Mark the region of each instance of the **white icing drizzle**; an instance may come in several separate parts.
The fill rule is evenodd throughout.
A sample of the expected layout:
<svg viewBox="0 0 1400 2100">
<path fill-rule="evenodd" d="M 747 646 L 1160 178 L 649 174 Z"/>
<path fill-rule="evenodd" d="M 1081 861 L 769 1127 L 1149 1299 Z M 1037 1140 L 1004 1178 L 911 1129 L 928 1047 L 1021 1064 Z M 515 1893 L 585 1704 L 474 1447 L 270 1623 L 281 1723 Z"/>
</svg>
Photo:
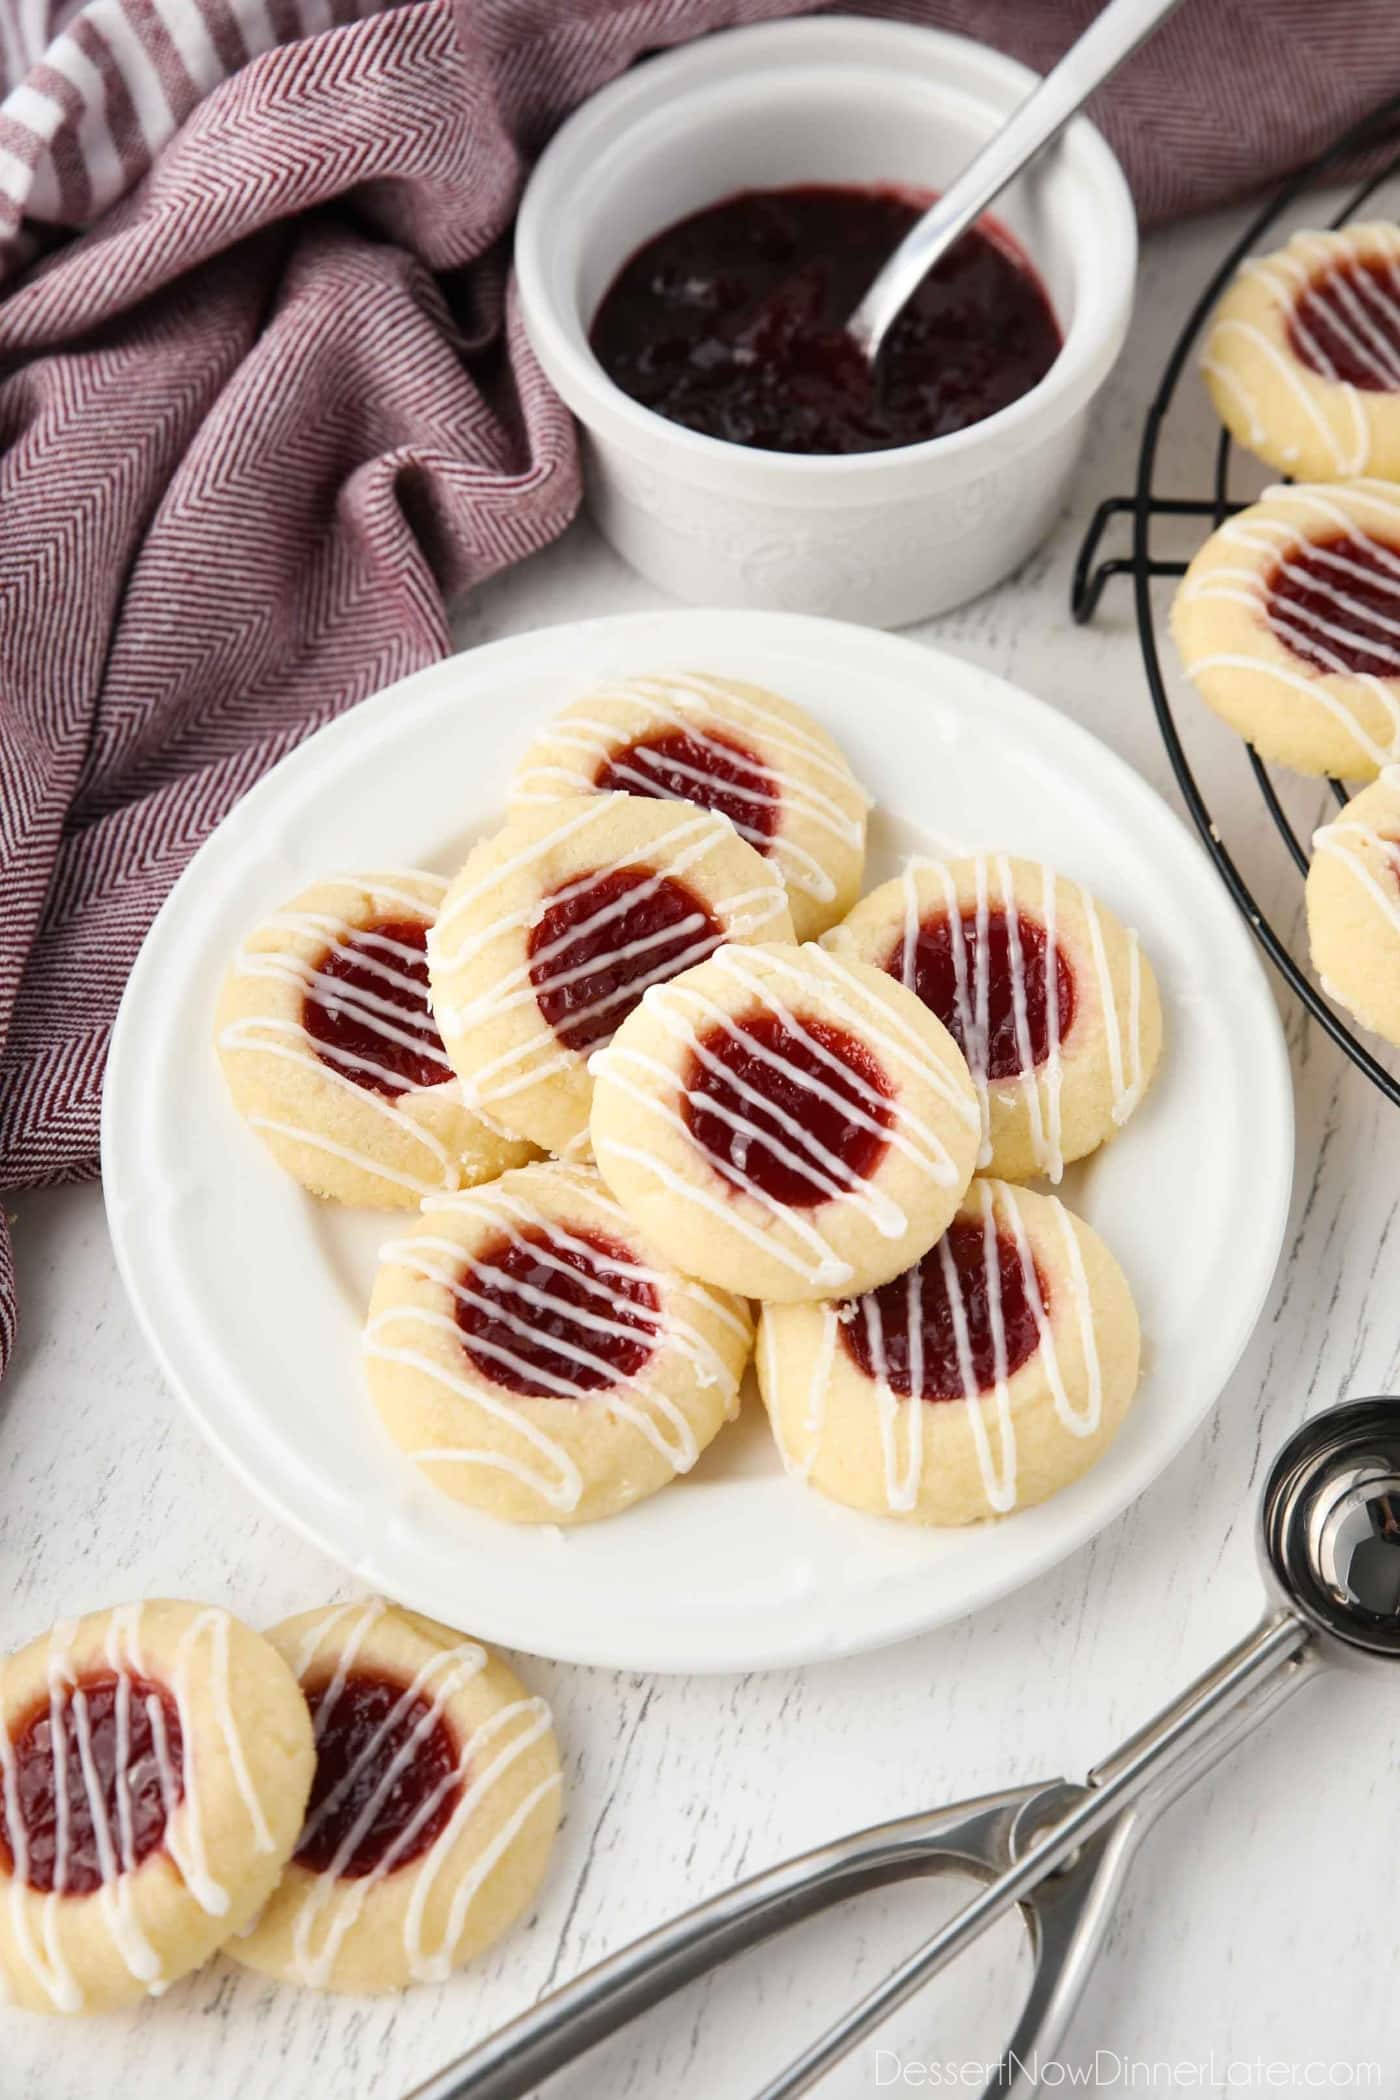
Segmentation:
<svg viewBox="0 0 1400 2100">
<path fill-rule="evenodd" d="M 596 792 L 598 775 L 611 763 L 618 786 L 656 799 L 683 800 L 646 767 L 616 765 L 617 755 L 656 734 L 679 731 L 725 766 L 750 774 L 752 785 L 721 781 L 668 759 L 667 770 L 695 780 L 701 802 L 718 785 L 726 797 L 751 805 L 755 815 L 777 813 L 771 832 L 760 823 L 734 820 L 739 836 L 778 863 L 788 884 L 825 903 L 836 896 L 835 882 L 818 858 L 790 836 L 793 819 L 823 832 L 855 851 L 860 849 L 868 800 L 845 767 L 817 737 L 720 679 L 696 674 L 660 674 L 635 678 L 600 690 L 594 701 L 624 701 L 631 711 L 628 727 L 587 714 L 585 705 L 571 709 L 535 741 L 538 748 L 578 753 L 578 764 L 532 763 L 528 752 L 518 775 L 517 803 L 545 803 Z M 753 739 L 759 747 L 752 766 L 724 740 L 725 732 Z M 804 769 L 797 773 L 782 765 L 786 757 Z"/>
<path fill-rule="evenodd" d="M 538 1805 L 559 1789 L 557 1770 L 531 1790 L 458 1882 L 439 1947 L 429 1952 L 421 1944 L 426 1904 L 450 1854 L 499 1781 L 552 1724 L 546 1702 L 535 1697 L 514 1701 L 490 1716 L 463 1744 L 455 1768 L 436 1784 L 366 1874 L 343 1881 L 344 1870 L 383 1811 L 393 1789 L 442 1718 L 450 1700 L 486 1667 L 489 1656 L 478 1644 L 466 1641 L 432 1655 L 422 1666 L 305 1827 L 302 1841 L 324 1822 L 358 1781 L 374 1771 L 374 1785 L 324 1872 L 305 1870 L 292 1935 L 293 1970 L 299 1980 L 321 1988 L 328 1982 L 344 1940 L 358 1922 L 373 1891 L 394 1871 L 453 1788 L 461 1787 L 460 1797 L 441 1831 L 419 1858 L 410 1862 L 413 1884 L 402 1927 L 406 1960 L 413 1980 L 441 1980 L 447 1975 L 473 1899 Z M 335 1669 L 316 1710 L 316 1739 L 323 1738 L 368 1634 L 387 1607 L 372 1598 L 337 1647 Z M 297 1675 L 304 1683 L 319 1653 L 353 1607 L 343 1607 L 312 1630 L 299 1655 Z M 374 1770 L 390 1740 L 421 1699 L 426 1706 L 405 1741 Z M 482 1750 L 519 1721 L 506 1746 L 478 1769 Z M 325 1919 L 325 1929 L 317 1946 L 317 1928 Z"/>
<path fill-rule="evenodd" d="M 644 1004 L 700 1071 L 722 1075 L 728 1094 L 771 1117 L 781 1137 L 698 1088 L 688 1092 L 671 1067 L 635 1049 L 616 1044 L 589 1061 L 595 1076 L 603 1076 L 644 1113 L 693 1141 L 681 1104 L 695 1103 L 731 1126 L 740 1141 L 722 1176 L 766 1213 L 759 1223 L 737 1210 L 729 1198 L 679 1175 L 647 1147 L 605 1138 L 598 1149 L 642 1167 L 679 1197 L 714 1214 L 811 1283 L 839 1287 L 853 1272 L 812 1217 L 773 1199 L 744 1170 L 742 1153 L 755 1142 L 825 1191 L 824 1202 L 856 1208 L 884 1238 L 900 1238 L 908 1219 L 890 1195 L 825 1148 L 804 1125 L 722 1063 L 702 1045 L 701 1031 L 719 1030 L 743 1044 L 748 1057 L 815 1099 L 835 1103 L 852 1124 L 879 1135 L 944 1187 L 958 1180 L 954 1158 L 934 1128 L 911 1111 L 899 1090 L 888 1096 L 836 1057 L 812 1035 L 798 1012 L 804 998 L 817 1004 L 822 1018 L 846 1024 L 891 1067 L 924 1081 L 959 1118 L 975 1123 L 977 1108 L 919 1035 L 875 1000 L 837 958 L 812 945 L 787 955 L 769 948 L 758 966 L 745 948 L 727 947 L 715 954 L 714 968 L 733 979 L 746 998 L 735 1013 L 692 986 L 677 983 L 648 993 Z M 745 1036 L 742 1023 L 758 1009 L 774 1018 L 809 1058 L 841 1079 L 840 1090 Z"/>
<path fill-rule="evenodd" d="M 19 1800 L 17 1758 L 0 1707 L 0 1789 L 13 1866 L 7 1885 L 11 1930 L 20 1957 L 57 2011 L 78 2013 L 86 2002 L 61 1946 L 72 1811 L 68 1791 L 68 1749 L 71 1724 L 101 1878 L 96 1894 L 107 1932 L 130 1973 L 158 1996 L 169 1981 L 137 1915 L 135 1898 L 142 1864 L 134 1856 L 130 1762 L 132 1679 L 162 1680 L 179 1716 L 182 1748 L 178 1785 L 161 1699 L 150 1694 L 145 1701 L 166 1821 L 160 1844 L 148 1858 L 165 1851 L 201 1909 L 222 1916 L 230 1896 L 211 1871 L 203 1834 L 204 1804 L 196 1752 L 191 1671 L 201 1641 L 209 1651 L 205 1687 L 237 1790 L 250 1819 L 256 1850 L 269 1850 L 274 1842 L 251 1777 L 230 1699 L 229 1619 L 214 1607 L 197 1613 L 180 1637 L 169 1674 L 147 1668 L 141 1641 L 142 1605 L 120 1607 L 112 1611 L 102 1658 L 115 1679 L 115 1828 L 110 1817 L 92 1746 L 88 1701 L 72 1651 L 78 1632 L 76 1622 L 62 1622 L 50 1633 L 46 1660 L 55 1816 L 55 1884 L 39 1901 L 41 1948 L 31 1928 L 34 1891 L 27 1886 L 28 1843 Z"/>
<path fill-rule="evenodd" d="M 419 951 L 363 929 L 363 919 L 326 912 L 282 912 L 265 921 L 259 932 L 276 929 L 290 936 L 286 948 L 239 948 L 234 967 L 238 975 L 289 986 L 307 1002 L 349 1015 L 357 1025 L 388 1044 L 426 1052 L 446 1064 L 425 987 L 411 973 Z M 371 1057 L 313 1039 L 299 1014 L 296 1019 L 253 1015 L 231 1022 L 219 1035 L 220 1050 L 272 1057 L 313 1073 L 319 1082 L 338 1087 L 429 1154 L 431 1178 L 396 1167 L 310 1127 L 258 1113 L 247 1118 L 251 1126 L 308 1146 L 421 1196 L 455 1186 L 460 1163 L 431 1129 L 396 1104 L 407 1093 L 465 1097 L 455 1076 L 430 1089 L 416 1089 L 404 1075 Z M 386 905 L 430 926 L 435 902 L 446 892 L 446 879 L 424 870 L 394 870 L 339 882 L 352 898 L 372 894 L 381 910 Z M 352 952 L 356 968 L 384 983 L 384 995 L 324 973 L 324 957 Z M 509 1134 L 473 1103 L 473 1113 L 499 1137 Z M 423 1019 L 388 995 L 393 990 L 422 1006 Z M 321 957 L 307 956 L 300 944 L 310 939 L 325 943 Z M 392 1091 L 387 1095 L 359 1082 L 358 1074 L 369 1074 Z M 431 898 L 399 886 L 409 881 L 427 886 Z"/>
<path fill-rule="evenodd" d="M 1394 842 L 1375 827 L 1347 814 L 1313 832 L 1313 849 L 1337 860 L 1363 889 L 1390 924 L 1396 935 L 1400 937 L 1400 886 L 1393 882 L 1388 887 L 1377 878 L 1367 856 L 1384 857 L 1396 851 Z M 1384 768 L 1377 783 L 1396 797 L 1396 825 L 1400 829 L 1400 764 Z"/>
<path fill-rule="evenodd" d="M 533 1259 L 597 1300 L 596 1311 L 484 1264 L 457 1240 L 420 1231 L 385 1245 L 380 1257 L 437 1286 L 455 1300 L 478 1308 L 525 1341 L 533 1334 L 532 1313 L 565 1319 L 579 1336 L 549 1335 L 549 1355 L 585 1370 L 614 1372 L 597 1345 L 610 1337 L 650 1345 L 642 1376 L 591 1387 L 515 1355 L 508 1346 L 472 1336 L 472 1351 L 549 1388 L 548 1396 L 598 1405 L 632 1425 L 678 1474 L 690 1470 L 700 1454 L 695 1432 L 684 1410 L 653 1382 L 659 1357 L 672 1350 L 691 1363 L 700 1388 L 720 1387 L 731 1419 L 739 1405 L 739 1382 L 712 1344 L 680 1308 L 690 1298 L 747 1341 L 748 1328 L 701 1285 L 629 1261 L 602 1258 L 562 1222 L 498 1184 L 434 1201 L 430 1213 L 459 1212 L 478 1219 L 510 1242 L 529 1236 Z M 451 1367 L 384 1335 L 400 1328 L 463 1338 L 455 1318 L 432 1308 L 404 1305 L 388 1308 L 371 1322 L 364 1337 L 367 1356 L 407 1364 L 517 1432 L 543 1461 L 547 1471 L 507 1454 L 465 1446 L 414 1451 L 416 1462 L 479 1465 L 509 1472 L 563 1512 L 577 1507 L 583 1491 L 582 1476 L 567 1449 L 524 1411 L 532 1397 L 490 1384 L 464 1352 Z M 599 1211 L 614 1229 L 629 1230 L 621 1208 L 596 1192 L 587 1173 L 555 1168 L 587 1209 Z M 656 1292 L 656 1310 L 620 1297 L 604 1278 L 633 1278 Z M 499 1295 L 486 1299 L 461 1280 L 471 1270 L 485 1275 Z M 610 1307 L 625 1302 L 639 1323 L 630 1326 L 610 1316 Z M 593 1267 L 580 1271 L 562 1257 L 568 1252 L 585 1255 Z"/>
<path fill-rule="evenodd" d="M 926 912 L 921 906 L 920 877 L 936 878 L 941 888 L 954 974 L 956 1016 L 982 1116 L 981 1166 L 991 1161 L 990 1111 L 992 1091 L 1013 1083 L 1026 1105 L 1035 1169 L 1057 1184 L 1063 1176 L 1062 1131 L 1065 1017 L 1061 1003 L 1057 951 L 1057 875 L 1047 864 L 1037 862 L 1038 918 L 1018 894 L 1015 871 L 1007 855 L 971 855 L 953 863 L 917 857 L 907 864 L 901 880 L 902 918 L 901 979 L 909 989 L 917 991 L 918 939 Z M 1129 994 L 1127 1014 L 1120 1017 L 1099 907 L 1088 889 L 1079 884 L 1078 897 L 1086 919 L 1107 1043 L 1115 1125 L 1125 1122 L 1141 1098 L 1145 1081 L 1141 1021 L 1142 961 L 1136 933 L 1129 931 Z M 1005 915 L 1013 1018 L 1020 1067 L 1014 1081 L 990 1081 L 991 912 L 995 906 Z M 1032 1059 L 1028 998 L 1031 974 L 1022 929 L 1034 925 L 1044 933 L 1043 988 L 1047 1035 L 1047 1054 L 1038 1066 Z M 973 930 L 969 941 L 959 883 L 959 871 L 970 871 L 973 888 Z"/>
<path fill-rule="evenodd" d="M 569 1013 L 570 1032 L 616 1007 L 619 1019 L 643 992 L 706 959 L 723 940 L 758 940 L 787 909 L 781 881 L 719 901 L 706 908 L 722 928 L 716 939 L 700 913 L 571 965 L 569 958 L 579 946 L 656 896 L 666 881 L 679 881 L 734 838 L 727 820 L 708 811 L 681 818 L 663 839 L 604 861 L 551 892 L 494 918 L 450 944 L 448 930 L 505 882 L 543 860 L 613 807 L 615 797 L 602 796 L 450 901 L 429 938 L 438 1018 L 443 1029 L 458 1037 L 511 1013 L 538 1007 L 539 997 L 645 957 L 651 949 L 672 950 L 652 969 L 645 966 L 624 985 Z M 444 996 L 443 976 L 537 924 L 549 910 L 623 870 L 644 873 L 645 879 L 589 914 L 551 942 L 494 975 L 488 991 L 459 1005 Z M 580 1062 L 580 1052 L 566 1045 L 543 1018 L 525 1039 L 475 1068 L 464 1092 L 470 1105 L 505 1100 Z"/>
<path fill-rule="evenodd" d="M 1071 1312 L 1045 1302 L 1023 1207 L 1023 1191 L 999 1180 L 983 1179 L 973 1184 L 983 1235 L 983 1269 L 994 1370 L 990 1387 L 977 1384 L 970 1308 L 947 1236 L 905 1274 L 904 1332 L 910 1391 L 906 1397 L 896 1393 L 890 1379 L 890 1337 L 877 1293 L 867 1293 L 843 1306 L 823 1308 L 824 1325 L 805 1406 L 806 1459 L 800 1470 L 809 1474 L 820 1451 L 838 1326 L 857 1320 L 862 1326 L 871 1367 L 887 1508 L 904 1514 L 916 1506 L 925 1460 L 923 1325 L 926 1266 L 936 1261 L 951 1320 L 964 1404 L 987 1503 L 998 1514 L 1016 1505 L 1017 1452 L 1011 1386 L 1028 1366 L 1009 1374 L 1008 1335 L 1002 1298 L 998 1237 L 1003 1230 L 1013 1241 L 1038 1339 L 1034 1355 L 1048 1384 L 1057 1417 L 1068 1433 L 1080 1438 L 1097 1432 L 1102 1410 L 1102 1381 L 1089 1287 L 1073 1219 L 1056 1198 L 1040 1199 L 1054 1207 L 1084 1370 L 1084 1401 L 1078 1409 L 1070 1401 L 1057 1341 Z"/>
<path fill-rule="evenodd" d="M 1379 767 L 1400 753 L 1400 557 L 1394 547 L 1368 533 L 1356 511 L 1372 511 L 1400 526 L 1400 505 L 1390 484 L 1365 479 L 1351 484 L 1344 494 L 1319 487 L 1276 486 L 1265 491 L 1260 503 L 1302 511 L 1300 522 L 1267 517 L 1226 521 L 1215 536 L 1260 558 L 1247 565 L 1214 567 L 1183 585 L 1182 601 L 1226 601 L 1242 604 L 1264 621 L 1285 647 L 1305 645 L 1311 665 L 1300 657 L 1298 669 L 1240 652 L 1210 652 L 1184 664 L 1189 677 L 1219 667 L 1246 669 L 1271 678 L 1326 710 Z M 1388 741 L 1377 742 L 1346 697 L 1324 682 L 1324 676 L 1340 678 L 1374 698 L 1390 725 Z M 1272 602 L 1272 583 L 1279 573 L 1328 603 L 1328 612 L 1290 600 Z M 1352 577 L 1395 596 L 1394 616 L 1358 602 L 1345 588 Z M 1335 642 L 1393 662 L 1384 674 L 1354 671 L 1329 644 Z M 1364 566 L 1331 546 L 1319 546 L 1311 535 L 1319 523 L 1369 557 Z M 1299 569 L 1292 557 L 1305 548 L 1315 566 L 1310 574 Z M 1338 580 L 1316 572 L 1319 564 Z"/>
</svg>

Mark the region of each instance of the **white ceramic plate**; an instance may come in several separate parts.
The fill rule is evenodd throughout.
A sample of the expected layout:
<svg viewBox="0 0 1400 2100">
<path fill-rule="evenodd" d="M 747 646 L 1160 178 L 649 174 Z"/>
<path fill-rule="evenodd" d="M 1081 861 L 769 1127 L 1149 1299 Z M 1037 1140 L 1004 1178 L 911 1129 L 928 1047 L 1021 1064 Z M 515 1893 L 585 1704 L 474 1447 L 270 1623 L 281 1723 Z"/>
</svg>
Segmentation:
<svg viewBox="0 0 1400 2100">
<path fill-rule="evenodd" d="M 558 1658 L 637 1669 L 736 1670 L 796 1662 L 885 1644 L 964 1614 L 1032 1578 L 1084 1542 L 1151 1482 L 1204 1417 L 1230 1374 L 1265 1300 L 1284 1229 L 1292 1166 L 1293 1105 L 1281 1031 L 1247 932 L 1195 842 L 1140 778 L 1082 729 L 982 670 L 909 641 L 790 614 L 665 612 L 570 625 L 490 645 L 434 667 L 368 701 L 296 750 L 241 802 L 193 861 L 156 919 L 132 974 L 114 1032 L 104 1100 L 103 1167 L 112 1240 L 137 1315 L 167 1376 L 222 1457 L 260 1498 L 372 1587 L 488 1639 Z M 1068 1175 L 1063 1194 L 1105 1235 L 1131 1280 L 1142 1315 L 1147 1375 L 1125 1430 L 1095 1471 L 1043 1506 L 967 1531 L 923 1532 L 835 1507 L 782 1473 L 756 1399 L 686 1478 L 620 1518 L 563 1532 L 502 1525 L 439 1496 L 390 1443 L 369 1404 L 359 1358 L 359 1330 L 385 1218 L 316 1203 L 283 1175 L 229 1105 L 211 1042 L 211 1013 L 226 960 L 250 925 L 317 874 L 377 863 L 455 868 L 472 836 L 496 823 L 514 760 L 539 722 L 602 676 L 665 666 L 739 673 L 795 698 L 832 730 L 876 799 L 869 880 L 882 880 L 916 847 L 999 847 L 1048 859 L 1101 894 L 1140 933 L 1162 981 L 1168 1035 L 1158 1084 L 1119 1142 Z"/>
</svg>

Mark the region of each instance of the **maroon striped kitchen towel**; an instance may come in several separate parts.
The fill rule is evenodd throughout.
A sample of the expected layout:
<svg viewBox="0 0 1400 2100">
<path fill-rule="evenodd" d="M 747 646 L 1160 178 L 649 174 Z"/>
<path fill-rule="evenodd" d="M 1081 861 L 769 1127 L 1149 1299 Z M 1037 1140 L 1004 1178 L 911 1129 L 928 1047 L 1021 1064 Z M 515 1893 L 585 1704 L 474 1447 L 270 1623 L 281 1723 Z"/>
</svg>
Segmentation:
<svg viewBox="0 0 1400 2100">
<path fill-rule="evenodd" d="M 320 722 L 447 649 L 447 602 L 561 531 L 578 499 L 570 422 L 532 361 L 512 305 L 502 248 L 527 163 L 564 112 L 643 53 L 718 27 L 793 11 L 793 0 L 25 0 L 0 0 L 0 1022 L 0 1190 L 93 1173 L 105 1040 L 144 928 L 191 852 L 253 779 Z M 1232 196 L 1305 157 L 1400 79 L 1400 11 L 1374 0 L 1191 0 L 1122 73 L 1096 112 L 1127 165 L 1144 218 L 1154 220 Z M 875 11 L 962 28 L 1045 68 L 1095 11 L 1095 0 L 914 0 Z M 0 1218 L 0 1366 L 14 1332 L 13 1268 Z"/>
</svg>

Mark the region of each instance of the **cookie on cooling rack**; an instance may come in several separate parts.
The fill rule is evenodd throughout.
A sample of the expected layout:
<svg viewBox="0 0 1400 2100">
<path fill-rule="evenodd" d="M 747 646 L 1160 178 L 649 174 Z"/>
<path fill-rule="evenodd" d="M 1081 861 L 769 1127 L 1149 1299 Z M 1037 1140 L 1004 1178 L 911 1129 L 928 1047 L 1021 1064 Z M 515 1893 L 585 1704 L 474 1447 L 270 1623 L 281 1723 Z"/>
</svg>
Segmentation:
<svg viewBox="0 0 1400 2100">
<path fill-rule="evenodd" d="M 1312 961 L 1326 992 L 1364 1025 L 1393 1044 L 1400 1044 L 1400 767 L 1390 767 L 1343 808 L 1337 818 L 1317 831 L 1305 890 Z"/>
<path fill-rule="evenodd" d="M 1280 252 L 1245 262 L 1215 312 L 1204 346 L 1202 369 L 1213 404 L 1236 440 L 1278 470 L 1312 482 L 1369 475 L 1400 479 L 1400 227 L 1376 222 L 1329 232 L 1298 232 Z"/>
<path fill-rule="evenodd" d="M 1104 1242 L 1058 1200 L 1002 1182 L 975 1180 L 948 1232 L 912 1268 L 874 1292 L 824 1305 L 765 1305 L 759 1321 L 759 1386 L 787 1468 L 827 1496 L 858 1509 L 928 1525 L 959 1525 L 1039 1503 L 1087 1471 L 1114 1439 L 1137 1387 L 1139 1364 L 1138 1322 L 1129 1287 Z"/>
<path fill-rule="evenodd" d="M 1315 486 L 1276 487 L 1212 534 L 1187 569 L 1172 609 L 1172 628 L 1185 671 L 1208 704 L 1261 754 L 1304 773 L 1365 780 L 1400 755 L 1400 486 L 1369 479 Z"/>
<path fill-rule="evenodd" d="M 588 1056 L 607 1042 L 647 988 L 676 975 L 727 942 L 793 938 L 782 877 L 717 812 L 619 793 L 560 802 L 524 811 L 474 850 L 444 900 L 428 945 L 433 1006 L 447 1052 L 473 1105 L 544 1148 L 563 1154 L 586 1130 L 592 1093 Z"/>
<path fill-rule="evenodd" d="M 1151 1084 L 1161 1047 L 1162 1019 L 1156 979 L 1135 935 L 1081 885 L 1067 881 L 1042 864 L 1001 854 L 913 861 L 901 876 L 875 889 L 822 944 L 830 952 L 873 966 L 902 981 L 946 1027 L 963 1050 L 981 1105 L 984 1128 L 980 1164 L 1005 1179 L 1060 1178 L 1065 1164 L 1089 1153 L 1120 1129 Z"/>
<path fill-rule="evenodd" d="M 426 939 L 447 885 L 445 879 L 422 870 L 327 878 L 303 891 L 245 938 L 225 979 L 216 1014 L 216 1045 L 234 1103 L 283 1167 L 312 1192 L 350 1205 L 415 1207 L 424 1195 L 488 1180 L 534 1156 L 535 1147 L 465 1105 L 459 1081 L 448 1062 L 428 1000 Z"/>
<path fill-rule="evenodd" d="M 70 2014 L 102 2012 L 156 1994 L 196 1967 L 256 1915 L 272 1892 L 297 1842 L 314 1768 L 312 1728 L 297 1681 L 273 1646 L 223 1610 L 184 1602 L 156 1601 L 99 1611 L 58 1626 L 0 1664 L 0 1994 L 30 2010 Z"/>
<path fill-rule="evenodd" d="M 564 710 L 532 743 L 517 770 L 511 807 L 518 810 L 585 794 L 616 791 L 695 804 L 727 816 L 741 837 L 781 873 L 798 939 L 811 939 L 844 915 L 858 895 L 864 860 L 868 801 L 837 745 L 800 707 L 758 686 L 708 673 L 645 674 L 606 684 Z"/>
<path fill-rule="evenodd" d="M 965 1061 L 951 1036 L 912 993 L 883 973 L 810 946 L 730 947 L 647 997 L 594 1064 L 596 1086 L 590 1130 L 599 1171 L 640 1230 L 685 1273 L 761 1299 L 820 1298 L 877 1284 L 907 1266 L 947 1225 L 973 1172 L 981 1120 Z"/>
<path fill-rule="evenodd" d="M 431 1203 L 411 1230 L 384 1248 L 371 1300 L 364 1351 L 371 1393 L 389 1433 L 445 1493 L 517 1522 L 576 1523 L 614 1514 L 685 1473 L 739 1407 L 739 1383 L 751 1349 L 752 1325 L 746 1300 L 709 1289 L 677 1271 L 619 1207 L 593 1169 L 551 1161 L 510 1173 L 492 1186 Z"/>
<path fill-rule="evenodd" d="M 380 1993 L 443 1978 L 496 1941 L 529 1905 L 544 1875 L 560 1817 L 560 1767 L 547 1705 L 528 1695 L 508 1667 L 483 1647 L 443 1626 L 375 1599 L 306 1612 L 281 1623 L 266 1636 L 300 1682 L 315 1725 L 315 1777 L 294 1857 L 254 1927 L 227 1949 L 238 1962 L 265 1974 L 318 1989 Z"/>
</svg>

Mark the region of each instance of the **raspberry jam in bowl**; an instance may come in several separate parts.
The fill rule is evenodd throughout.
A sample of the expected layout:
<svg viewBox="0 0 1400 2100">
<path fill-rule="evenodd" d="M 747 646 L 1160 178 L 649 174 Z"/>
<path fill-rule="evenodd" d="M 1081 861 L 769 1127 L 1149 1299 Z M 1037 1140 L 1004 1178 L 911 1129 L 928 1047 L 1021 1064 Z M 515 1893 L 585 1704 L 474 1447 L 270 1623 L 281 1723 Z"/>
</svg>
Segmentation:
<svg viewBox="0 0 1400 2100">
<path fill-rule="evenodd" d="M 871 401 L 865 372 L 844 359 L 839 326 L 924 200 L 945 189 L 1035 84 L 1027 69 L 968 39 L 907 24 L 825 17 L 725 31 L 639 65 L 586 104 L 557 133 L 528 184 L 517 225 L 516 264 L 523 319 L 541 365 L 580 423 L 589 504 L 605 537 L 644 576 L 686 600 L 809 611 L 892 626 L 935 615 L 996 584 L 1033 550 L 1058 515 L 1094 399 L 1126 334 L 1136 262 L 1136 224 L 1121 170 L 1097 132 L 1082 119 L 998 200 L 996 213 L 947 256 L 897 325 Z M 648 309 L 655 291 L 671 296 L 667 315 Z M 764 259 L 767 240 L 789 252 Z"/>
</svg>

